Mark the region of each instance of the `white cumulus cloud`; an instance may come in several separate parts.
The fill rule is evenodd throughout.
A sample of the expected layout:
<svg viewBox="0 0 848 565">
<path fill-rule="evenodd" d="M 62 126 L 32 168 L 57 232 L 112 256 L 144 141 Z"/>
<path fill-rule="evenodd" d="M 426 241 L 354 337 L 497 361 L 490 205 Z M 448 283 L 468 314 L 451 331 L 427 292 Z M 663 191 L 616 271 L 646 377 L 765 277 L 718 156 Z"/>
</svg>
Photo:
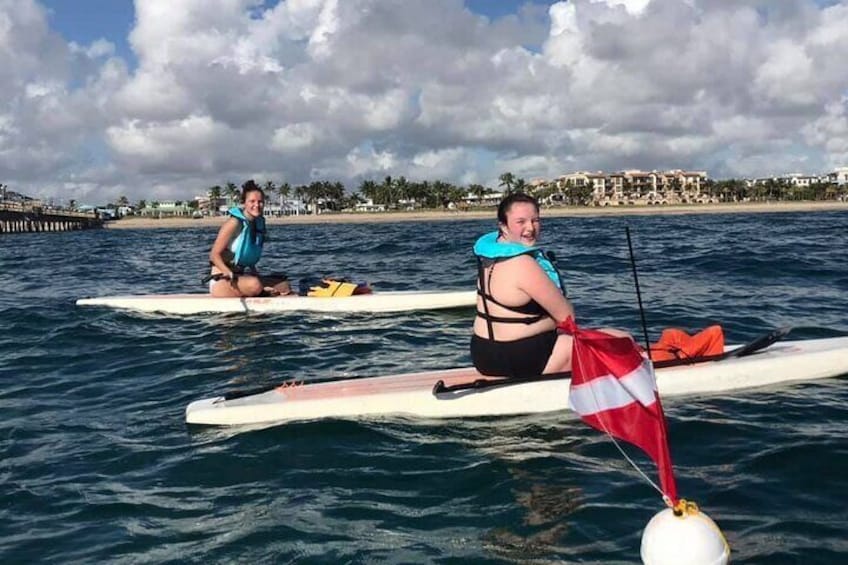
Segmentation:
<svg viewBox="0 0 848 565">
<path fill-rule="evenodd" d="M 38 0 L 0 0 L 0 182 L 32 195 L 113 199 L 119 196 L 187 199 L 213 185 L 252 177 L 297 185 L 323 175 L 355 189 L 361 181 L 391 176 L 495 185 L 506 170 L 529 180 L 579 170 L 682 168 L 708 171 L 714 177 L 773 174 L 788 166 L 815 174 L 848 164 L 848 77 L 843 60 L 848 47 L 848 3 L 807 0 L 722 2 L 711 0 L 585 0 L 528 2 L 515 13 L 497 19 L 473 12 L 460 0 L 179 0 L 135 0 L 135 21 L 124 38 L 111 29 L 83 44 L 52 30 L 50 14 Z M 132 62 L 119 54 L 118 43 L 132 48 Z"/>
</svg>

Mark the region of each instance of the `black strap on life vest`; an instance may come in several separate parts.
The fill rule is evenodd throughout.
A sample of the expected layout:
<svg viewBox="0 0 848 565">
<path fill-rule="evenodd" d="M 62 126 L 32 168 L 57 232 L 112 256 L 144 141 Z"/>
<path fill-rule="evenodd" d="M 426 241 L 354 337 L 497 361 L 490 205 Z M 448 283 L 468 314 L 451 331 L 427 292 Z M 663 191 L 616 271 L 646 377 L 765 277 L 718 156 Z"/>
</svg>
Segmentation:
<svg viewBox="0 0 848 565">
<path fill-rule="evenodd" d="M 524 316 L 520 318 L 496 316 L 490 314 L 488 303 L 490 301 L 505 309 L 514 311 L 519 313 L 523 313 L 515 307 L 504 304 L 495 299 L 491 292 L 491 277 L 494 265 L 499 261 L 496 259 L 489 259 L 476 256 L 478 268 L 478 282 L 477 293 L 482 299 L 483 307 L 484 311 L 477 310 L 477 315 L 486 320 L 489 337 L 489 340 L 494 340 L 493 322 L 500 323 L 510 323 L 533 324 L 545 318 L 548 314 L 540 314 Z M 485 275 L 485 267 L 491 267 L 487 278 Z"/>
</svg>

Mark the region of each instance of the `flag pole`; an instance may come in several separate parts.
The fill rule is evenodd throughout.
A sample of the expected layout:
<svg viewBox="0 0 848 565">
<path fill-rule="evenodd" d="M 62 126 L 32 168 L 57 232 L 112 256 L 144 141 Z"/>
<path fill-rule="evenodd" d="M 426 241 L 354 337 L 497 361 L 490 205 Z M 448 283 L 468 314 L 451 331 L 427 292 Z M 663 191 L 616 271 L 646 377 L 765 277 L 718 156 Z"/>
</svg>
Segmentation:
<svg viewBox="0 0 848 565">
<path fill-rule="evenodd" d="M 632 244 L 629 226 L 625 226 L 626 236 L 628 245 L 630 261 L 632 269 L 634 280 L 638 304 L 646 347 L 648 358 L 651 359 L 651 349 L 648 334 L 645 315 L 641 297 L 641 294 L 636 265 Z"/>
</svg>

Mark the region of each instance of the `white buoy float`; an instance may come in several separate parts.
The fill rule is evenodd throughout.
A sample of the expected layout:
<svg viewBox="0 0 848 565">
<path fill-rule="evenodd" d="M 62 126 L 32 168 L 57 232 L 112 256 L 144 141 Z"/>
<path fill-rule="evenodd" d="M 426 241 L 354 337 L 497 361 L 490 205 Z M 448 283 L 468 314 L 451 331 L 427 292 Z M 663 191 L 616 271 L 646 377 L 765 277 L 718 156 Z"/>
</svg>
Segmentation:
<svg viewBox="0 0 848 565">
<path fill-rule="evenodd" d="M 726 565 L 729 561 L 730 549 L 721 531 L 712 519 L 698 509 L 694 503 L 681 500 L 674 508 L 666 508 L 655 515 L 646 526 L 642 536 L 641 547 L 641 559 L 647 565 Z"/>
</svg>

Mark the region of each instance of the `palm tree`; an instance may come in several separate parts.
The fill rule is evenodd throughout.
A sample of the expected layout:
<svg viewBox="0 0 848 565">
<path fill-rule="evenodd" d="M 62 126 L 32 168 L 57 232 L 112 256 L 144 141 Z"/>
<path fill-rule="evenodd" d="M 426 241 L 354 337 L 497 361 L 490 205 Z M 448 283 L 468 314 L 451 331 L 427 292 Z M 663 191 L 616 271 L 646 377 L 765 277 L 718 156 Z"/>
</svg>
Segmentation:
<svg viewBox="0 0 848 565">
<path fill-rule="evenodd" d="M 447 201 L 446 208 L 451 203 L 462 203 L 464 195 L 462 189 L 459 187 L 450 183 L 446 183 L 446 187 L 447 189 L 445 197 Z"/>
<path fill-rule="evenodd" d="M 433 193 L 436 200 L 443 208 L 447 208 L 451 202 L 456 201 L 451 196 L 451 190 L 453 187 L 451 184 L 441 180 L 438 180 L 433 183 L 432 188 Z"/>
<path fill-rule="evenodd" d="M 552 197 L 554 193 L 558 192 L 557 188 L 551 184 L 543 184 L 538 187 L 534 194 L 534 196 L 538 199 L 540 203 L 547 201 L 550 203 L 554 203 Z"/>
<path fill-rule="evenodd" d="M 366 201 L 364 197 L 358 192 L 354 191 L 344 200 L 343 204 L 343 208 L 355 209 L 357 205 Z"/>
<path fill-rule="evenodd" d="M 330 183 L 323 181 L 314 181 L 306 188 L 307 200 L 311 204 L 315 214 L 319 214 L 321 211 L 322 200 L 326 200 L 330 196 L 329 191 Z"/>
<path fill-rule="evenodd" d="M 299 185 L 294 188 L 294 195 L 297 199 L 303 201 L 308 193 L 306 185 Z M 299 215 L 300 206 L 297 207 L 296 215 Z"/>
<path fill-rule="evenodd" d="M 329 197 L 340 204 L 344 199 L 346 190 L 344 185 L 341 181 L 337 181 L 330 184 L 329 189 Z"/>
<path fill-rule="evenodd" d="M 845 201 L 848 196 L 848 184 L 843 183 L 836 186 L 835 198 L 841 201 Z"/>
<path fill-rule="evenodd" d="M 811 185 L 812 199 L 817 200 L 825 200 L 829 185 L 828 183 L 817 182 Z"/>
<path fill-rule="evenodd" d="M 525 193 L 529 190 L 529 186 L 523 178 L 519 178 L 514 181 L 513 190 L 510 192 L 518 192 Z"/>
<path fill-rule="evenodd" d="M 231 182 L 226 182 L 226 192 L 229 199 L 230 203 L 235 204 L 239 201 L 240 197 L 240 191 L 237 185 Z"/>
<path fill-rule="evenodd" d="M 395 203 L 394 192 L 394 181 L 390 175 L 385 177 L 383 182 L 380 186 L 379 197 L 381 203 L 390 206 Z"/>
<path fill-rule="evenodd" d="M 569 192 L 569 201 L 571 205 L 588 205 L 592 199 L 593 191 L 592 185 L 585 183 L 583 184 L 572 188 Z"/>
<path fill-rule="evenodd" d="M 404 176 L 400 176 L 394 183 L 394 187 L 396 196 L 398 201 L 410 199 L 410 184 Z"/>
<path fill-rule="evenodd" d="M 378 185 L 372 180 L 363 180 L 360 184 L 359 191 L 365 198 L 370 199 L 372 203 L 377 203 L 378 193 Z"/>
<path fill-rule="evenodd" d="M 214 215 L 218 215 L 218 209 L 220 205 L 222 190 L 219 185 L 211 186 L 208 191 L 208 195 L 210 206 L 210 212 Z"/>
<path fill-rule="evenodd" d="M 764 195 L 766 194 L 767 190 L 766 184 L 763 182 L 756 182 L 752 189 L 752 195 L 754 200 L 758 201 L 764 199 Z M 772 181 L 768 178 L 768 182 Z"/>
<path fill-rule="evenodd" d="M 288 182 L 284 182 L 277 186 L 277 191 L 279 195 L 279 200 L 281 213 L 282 215 L 283 205 L 285 201 L 288 197 L 291 191 L 291 187 Z"/>
<path fill-rule="evenodd" d="M 742 180 L 735 180 L 733 186 L 733 193 L 735 201 L 743 201 L 748 198 L 749 190 L 746 182 Z"/>
<path fill-rule="evenodd" d="M 413 197 L 422 202 L 422 206 L 428 208 L 435 208 L 437 204 L 433 194 L 432 188 L 429 182 L 425 180 L 425 181 L 413 183 Z"/>
<path fill-rule="evenodd" d="M 718 183 L 717 183 L 711 179 L 707 179 L 704 183 L 704 191 L 712 201 L 719 199 L 720 189 L 721 188 Z"/>
<path fill-rule="evenodd" d="M 675 176 L 670 183 L 670 189 L 674 197 L 674 201 L 678 202 L 682 200 L 682 185 L 679 177 Z"/>
<path fill-rule="evenodd" d="M 510 172 L 505 172 L 498 177 L 500 181 L 499 186 L 505 188 L 505 192 L 508 194 L 512 193 L 513 186 L 515 182 L 515 176 Z"/>
<path fill-rule="evenodd" d="M 777 182 L 777 191 L 776 198 L 779 200 L 783 200 L 790 191 L 792 186 L 787 178 L 780 178 Z"/>
<path fill-rule="evenodd" d="M 276 193 L 276 186 L 274 182 L 269 180 L 264 183 L 262 188 L 265 195 L 266 199 L 270 199 L 272 195 Z"/>
<path fill-rule="evenodd" d="M 483 202 L 483 197 L 486 193 L 486 188 L 482 185 L 477 183 L 468 185 L 468 190 L 470 194 L 474 195 L 476 199 L 476 203 L 479 207 Z"/>
</svg>

